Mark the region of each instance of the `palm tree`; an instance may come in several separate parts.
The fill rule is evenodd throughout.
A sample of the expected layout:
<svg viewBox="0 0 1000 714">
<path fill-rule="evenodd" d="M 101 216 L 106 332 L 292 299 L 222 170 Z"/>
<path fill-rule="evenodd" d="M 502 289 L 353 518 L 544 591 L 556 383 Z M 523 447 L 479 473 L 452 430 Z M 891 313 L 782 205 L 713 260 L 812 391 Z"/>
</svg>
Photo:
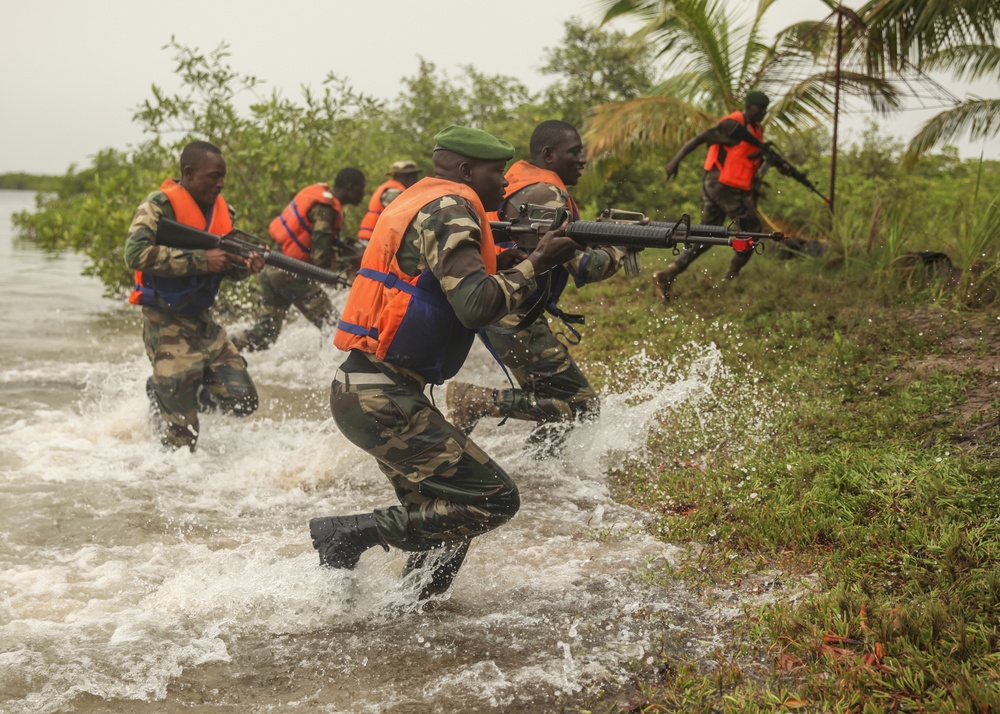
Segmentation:
<svg viewBox="0 0 1000 714">
<path fill-rule="evenodd" d="M 741 108 L 744 95 L 755 88 L 766 92 L 772 99 L 767 123 L 780 134 L 823 125 L 834 109 L 834 84 L 838 81 L 842 92 L 867 99 L 877 112 L 885 113 L 899 107 L 898 91 L 878 73 L 847 70 L 836 71 L 823 66 L 837 35 L 833 15 L 822 21 L 797 23 L 781 31 L 771 45 L 762 40 L 762 20 L 776 0 L 759 0 L 753 16 L 748 21 L 728 15 L 723 0 L 605 0 L 605 22 L 625 15 L 641 21 L 643 27 L 632 39 L 637 43 L 652 43 L 666 62 L 667 78 L 642 97 L 595 107 L 584 131 L 592 158 L 615 169 L 632 147 L 677 149 L 689 138 L 713 124 L 719 117 Z M 841 8 L 834 1 L 824 0 L 833 9 Z"/>
<path fill-rule="evenodd" d="M 859 10 L 875 40 L 872 46 L 877 49 L 868 58 L 869 66 L 878 71 L 901 68 L 909 63 L 925 70 L 951 72 L 958 80 L 1000 79 L 1000 49 L 996 44 L 1000 23 L 1000 4 L 993 0 L 872 0 Z M 921 156 L 934 147 L 965 134 L 973 141 L 991 138 L 1000 134 L 1000 99 L 971 98 L 961 102 L 928 120 L 911 140 L 904 155 L 904 162 L 911 165 Z"/>
</svg>

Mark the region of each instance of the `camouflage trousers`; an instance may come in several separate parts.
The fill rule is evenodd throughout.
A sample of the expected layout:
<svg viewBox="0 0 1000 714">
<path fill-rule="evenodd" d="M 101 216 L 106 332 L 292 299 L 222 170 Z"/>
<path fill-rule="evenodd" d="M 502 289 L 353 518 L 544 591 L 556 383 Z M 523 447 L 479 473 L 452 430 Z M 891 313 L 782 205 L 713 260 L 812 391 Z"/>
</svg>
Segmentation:
<svg viewBox="0 0 1000 714">
<path fill-rule="evenodd" d="M 506 414 L 511 418 L 545 423 L 568 422 L 580 419 L 593 419 L 598 416 L 600 406 L 599 397 L 570 355 L 568 348 L 556 337 L 546 319 L 540 318 L 527 328 L 512 335 L 489 333 L 490 342 L 520 387 L 498 390 L 496 401 L 498 407 L 495 416 Z"/>
<path fill-rule="evenodd" d="M 228 338 L 224 329 L 214 321 L 208 311 L 192 315 L 169 312 L 150 307 L 143 307 L 143 338 L 146 351 L 154 370 L 149 386 L 166 428 L 164 443 L 170 446 L 194 448 L 199 432 L 198 411 L 214 408 L 239 416 L 251 415 L 259 405 L 257 391 L 247 371 L 245 361 Z"/>
<path fill-rule="evenodd" d="M 725 225 L 732 221 L 738 221 L 741 229 L 758 233 L 761 229 L 761 222 L 758 215 L 754 193 L 725 185 L 718 182 L 719 171 L 715 170 L 706 172 L 702 186 L 702 223 L 708 225 Z M 706 244 L 688 244 L 674 263 L 680 272 L 686 270 L 693 261 L 713 246 Z M 735 252 L 731 261 L 728 274 L 735 276 L 752 257 L 753 250 Z"/>
<path fill-rule="evenodd" d="M 517 487 L 507 473 L 479 447 L 448 422 L 424 394 L 422 381 L 399 376 L 393 384 L 384 374 L 346 374 L 339 371 L 331 389 L 331 409 L 335 423 L 348 439 L 374 457 L 393 487 L 399 504 L 375 509 L 374 513 L 379 533 L 387 544 L 406 551 L 424 551 L 485 533 L 506 523 L 518 511 L 520 503 Z"/>
<path fill-rule="evenodd" d="M 326 292 L 320 287 L 306 278 L 294 275 L 269 265 L 258 275 L 261 288 L 260 312 L 254 326 L 233 336 L 233 342 L 239 351 L 256 351 L 269 349 L 279 336 L 287 312 L 294 305 L 305 317 L 322 331 L 333 328 L 339 317 Z"/>
</svg>

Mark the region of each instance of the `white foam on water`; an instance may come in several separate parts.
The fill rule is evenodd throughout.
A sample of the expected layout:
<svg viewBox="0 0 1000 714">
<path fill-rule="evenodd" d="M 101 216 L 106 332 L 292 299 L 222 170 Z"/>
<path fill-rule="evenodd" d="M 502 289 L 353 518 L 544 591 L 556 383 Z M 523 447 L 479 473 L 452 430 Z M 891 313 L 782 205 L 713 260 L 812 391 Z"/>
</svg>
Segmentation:
<svg viewBox="0 0 1000 714">
<path fill-rule="evenodd" d="M 308 539 L 307 521 L 314 516 L 365 511 L 395 500 L 372 459 L 344 439 L 330 419 L 325 400 L 341 354 L 320 343 L 318 330 L 301 318 L 287 325 L 274 349 L 246 356 L 262 395 L 262 410 L 248 419 L 204 414 L 198 451 L 164 452 L 150 418 L 143 384 L 150 371 L 137 334 L 119 334 L 96 355 L 85 352 L 0 373 L 0 382 L 67 382 L 79 387 L 71 403 L 18 409 L 0 424 L 0 707 L 9 712 L 54 712 L 73 707 L 84 692 L 105 702 L 102 711 L 127 711 L 127 702 L 171 699 L 178 683 L 193 691 L 214 692 L 220 666 L 227 676 L 280 680 L 288 685 L 240 693 L 237 687 L 217 695 L 217 703 L 245 703 L 247 711 L 281 710 L 295 703 L 322 711 L 434 710 L 448 712 L 525 706 L 580 691 L 597 678 L 622 676 L 623 663 L 670 646 L 694 655 L 718 644 L 718 619 L 679 584 L 662 585 L 647 575 L 676 560 L 679 551 L 646 535 L 647 516 L 611 501 L 603 474 L 626 457 L 643 453 L 646 437 L 663 413 L 680 406 L 693 410 L 719 390 L 741 390 L 746 382 L 728 377 L 718 348 L 693 345 L 678 363 L 640 353 L 632 370 L 644 376 L 603 397 L 601 418 L 571 432 L 561 457 L 535 461 L 524 447 L 530 424 L 482 422 L 473 437 L 512 475 L 522 491 L 522 511 L 507 525 L 476 540 L 452 591 L 443 597 L 419 603 L 414 583 L 400 580 L 404 554 L 370 550 L 353 573 L 322 569 Z M 503 386 L 502 376 L 478 347 L 460 379 Z M 707 430 L 718 413 L 698 415 Z M 444 389 L 433 392 L 443 409 Z"/>
</svg>

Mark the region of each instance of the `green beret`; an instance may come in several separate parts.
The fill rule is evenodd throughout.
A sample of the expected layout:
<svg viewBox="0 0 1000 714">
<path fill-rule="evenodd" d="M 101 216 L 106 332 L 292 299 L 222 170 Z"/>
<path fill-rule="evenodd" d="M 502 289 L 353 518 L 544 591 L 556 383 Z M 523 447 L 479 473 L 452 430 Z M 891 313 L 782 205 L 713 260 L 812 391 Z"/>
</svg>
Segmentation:
<svg viewBox="0 0 1000 714">
<path fill-rule="evenodd" d="M 435 150 L 448 150 L 473 159 L 494 161 L 501 160 L 510 160 L 514 155 L 514 149 L 511 144 L 479 129 L 452 125 L 443 130 L 434 137 L 436 143 Z"/>
<path fill-rule="evenodd" d="M 769 98 L 762 91 L 751 91 L 746 96 L 745 101 L 745 105 L 750 105 L 763 107 L 767 107 L 769 103 Z"/>
</svg>

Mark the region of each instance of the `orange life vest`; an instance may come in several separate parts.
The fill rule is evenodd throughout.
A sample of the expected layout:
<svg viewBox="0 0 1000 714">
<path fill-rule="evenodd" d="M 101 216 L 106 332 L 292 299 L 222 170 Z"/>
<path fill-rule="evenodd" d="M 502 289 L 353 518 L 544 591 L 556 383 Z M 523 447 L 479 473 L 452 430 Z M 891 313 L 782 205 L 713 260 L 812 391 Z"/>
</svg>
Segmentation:
<svg viewBox="0 0 1000 714">
<path fill-rule="evenodd" d="M 525 160 L 521 160 L 512 165 L 506 172 L 505 177 L 509 183 L 505 191 L 505 197 L 501 202 L 498 211 L 489 213 L 490 220 L 504 220 L 500 217 L 504 212 L 508 199 L 512 197 L 519 191 L 533 184 L 544 183 L 555 185 L 568 195 L 569 201 L 570 218 L 574 221 L 580 218 L 578 206 L 571 196 L 569 196 L 567 188 L 557 173 L 537 166 Z"/>
<path fill-rule="evenodd" d="M 128 299 L 131 304 L 155 307 L 176 312 L 196 313 L 208 308 L 214 303 L 223 277 L 222 273 L 188 276 L 157 276 L 135 271 L 135 287 Z M 233 227 L 228 206 L 221 195 L 217 196 L 210 215 L 207 217 L 189 192 L 175 179 L 167 178 L 159 189 L 168 198 L 177 222 L 220 236 L 230 233 Z"/>
<path fill-rule="evenodd" d="M 331 206 L 334 210 L 334 238 L 338 236 L 343 220 L 343 209 L 339 200 L 333 195 L 328 184 L 318 183 L 300 190 L 279 216 L 272 221 L 269 227 L 270 236 L 280 245 L 283 254 L 310 263 L 313 224 L 308 220 L 308 214 L 313 207 L 319 203 Z"/>
<path fill-rule="evenodd" d="M 719 183 L 747 191 L 751 189 L 754 177 L 762 162 L 760 158 L 750 159 L 748 155 L 758 150 L 753 144 L 742 140 L 737 146 L 728 147 L 717 144 L 710 144 L 704 167 L 706 171 L 719 168 Z M 748 124 L 742 112 L 736 111 L 719 121 L 734 120 L 740 123 L 759 141 L 763 141 L 763 131 L 759 125 Z"/>
<path fill-rule="evenodd" d="M 543 183 L 554 185 L 562 190 L 567 196 L 571 222 L 580 219 L 579 207 L 569 194 L 564 182 L 557 173 L 537 166 L 527 161 L 521 160 L 512 165 L 506 172 L 505 177 L 509 183 L 498 211 L 490 214 L 490 220 L 504 220 L 503 216 L 509 199 L 525 188 L 534 184 Z M 572 276 L 562 264 L 549 269 L 552 278 L 548 281 L 548 293 L 544 297 L 546 301 L 546 311 L 564 321 L 568 329 L 578 335 L 569 322 L 582 322 L 582 318 L 565 313 L 558 307 L 557 302 Z M 530 305 L 538 301 L 543 295 L 544 286 L 540 288 L 524 303 Z M 514 247 L 514 243 L 504 243 L 498 246 L 498 250 Z M 585 255 L 581 267 L 589 260 Z M 578 282 L 577 288 L 584 283 Z"/>
<path fill-rule="evenodd" d="M 335 346 L 344 351 L 355 349 L 375 355 L 380 359 L 416 372 L 432 383 L 439 384 L 456 374 L 464 362 L 477 331 L 461 323 L 432 272 L 424 271 L 414 277 L 402 271 L 396 257 L 404 236 L 419 211 L 431 202 L 448 195 L 459 196 L 473 205 L 479 217 L 481 234 L 480 254 L 487 274 L 496 274 L 496 255 L 492 233 L 486 213 L 478 196 L 467 185 L 428 176 L 410 187 L 386 208 L 376 225 L 342 313 L 334 339 Z"/>
<path fill-rule="evenodd" d="M 367 213 L 363 216 L 357 236 L 359 240 L 370 240 L 372 232 L 380 216 L 385 208 L 382 203 L 382 196 L 385 191 L 389 189 L 397 189 L 400 191 L 407 189 L 402 183 L 394 179 L 390 179 L 378 187 L 373 193 L 369 201 Z"/>
</svg>

